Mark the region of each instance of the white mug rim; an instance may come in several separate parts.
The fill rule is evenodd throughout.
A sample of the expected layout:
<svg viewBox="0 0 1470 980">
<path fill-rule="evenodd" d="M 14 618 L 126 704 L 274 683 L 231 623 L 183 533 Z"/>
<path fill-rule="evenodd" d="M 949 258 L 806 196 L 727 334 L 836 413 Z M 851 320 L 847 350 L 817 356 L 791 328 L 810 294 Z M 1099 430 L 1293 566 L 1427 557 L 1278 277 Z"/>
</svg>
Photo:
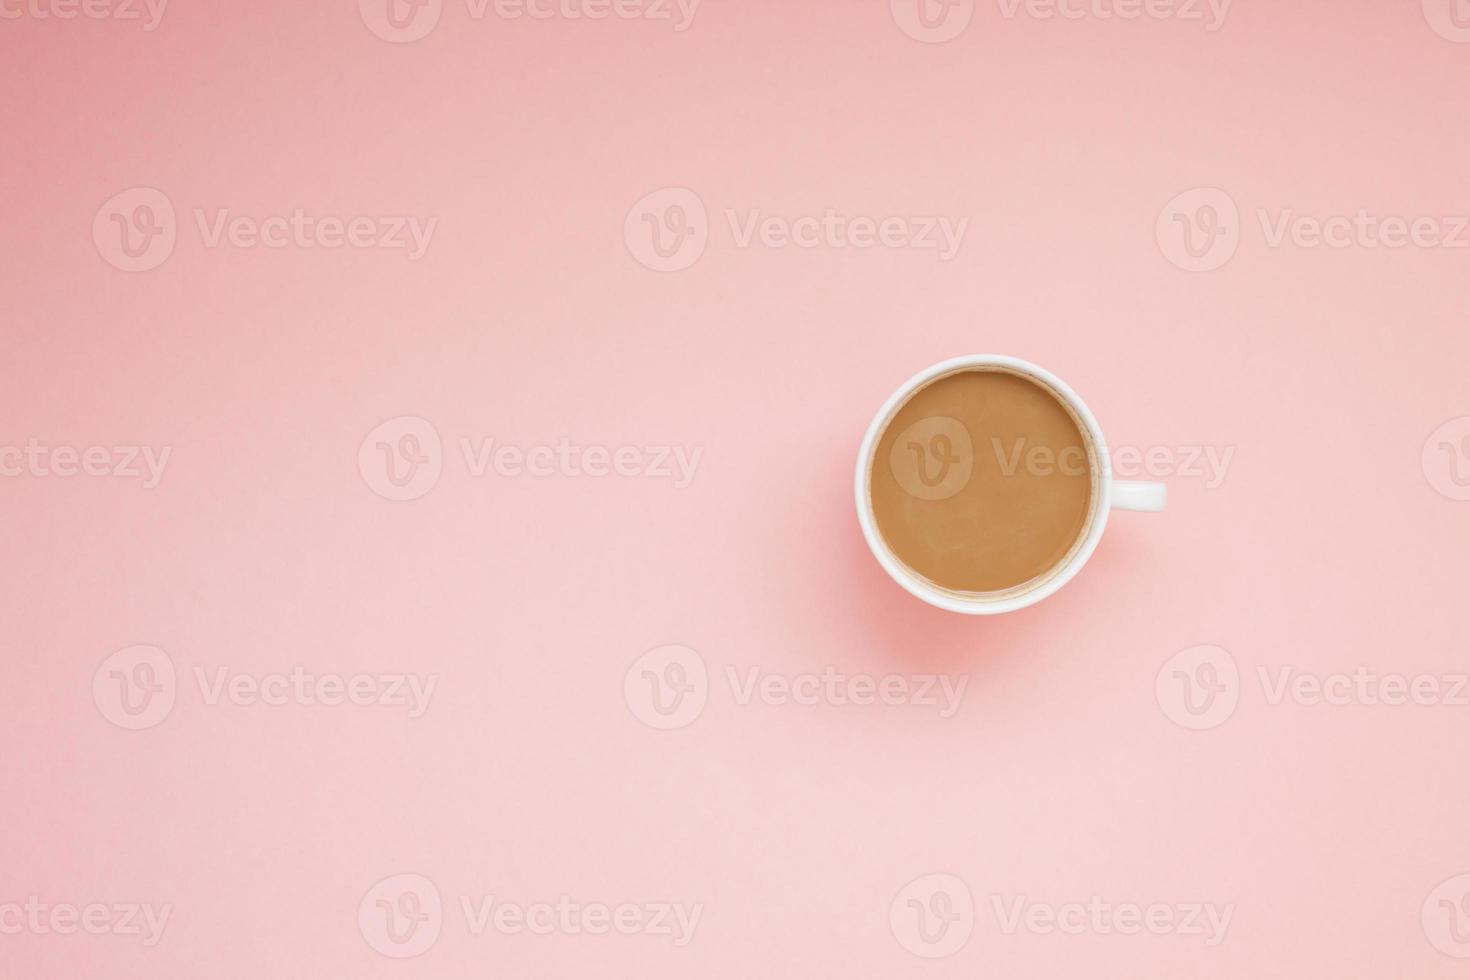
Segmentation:
<svg viewBox="0 0 1470 980">
<path fill-rule="evenodd" d="M 971 615 L 993 615 L 1019 610 L 1047 598 L 1073 579 L 1093 554 L 1103 534 L 1111 506 L 1113 478 L 1110 457 L 1100 426 L 1092 412 L 1071 387 L 1041 366 L 1016 357 L 994 354 L 973 354 L 952 358 L 924 368 L 901 385 L 884 403 L 868 426 L 858 454 L 855 482 L 857 514 L 868 548 L 891 578 L 915 597 L 944 610 Z M 1040 381 L 1060 396 L 1085 428 L 1096 450 L 1097 499 L 1088 532 L 1066 561 L 1037 586 L 1019 594 L 995 599 L 971 599 L 947 592 L 926 581 L 897 560 L 879 534 L 871 502 L 868 481 L 869 464 L 887 422 L 918 388 L 947 374 L 985 368 L 1005 368 Z"/>
</svg>

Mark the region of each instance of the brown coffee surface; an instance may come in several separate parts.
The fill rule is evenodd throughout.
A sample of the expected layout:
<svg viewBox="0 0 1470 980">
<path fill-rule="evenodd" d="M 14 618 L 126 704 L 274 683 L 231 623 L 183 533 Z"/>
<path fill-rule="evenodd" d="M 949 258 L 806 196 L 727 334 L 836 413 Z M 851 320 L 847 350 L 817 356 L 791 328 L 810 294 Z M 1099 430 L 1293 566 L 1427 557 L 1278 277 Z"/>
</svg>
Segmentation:
<svg viewBox="0 0 1470 980">
<path fill-rule="evenodd" d="M 887 424 L 870 465 L 870 493 L 878 530 L 894 554 L 910 569 L 942 588 L 965 593 L 997 592 L 1018 587 L 1044 575 L 1064 560 L 1088 527 L 1095 482 L 1086 439 L 1071 413 L 1049 388 L 1021 375 L 999 370 L 969 370 L 941 377 L 915 392 Z"/>
</svg>

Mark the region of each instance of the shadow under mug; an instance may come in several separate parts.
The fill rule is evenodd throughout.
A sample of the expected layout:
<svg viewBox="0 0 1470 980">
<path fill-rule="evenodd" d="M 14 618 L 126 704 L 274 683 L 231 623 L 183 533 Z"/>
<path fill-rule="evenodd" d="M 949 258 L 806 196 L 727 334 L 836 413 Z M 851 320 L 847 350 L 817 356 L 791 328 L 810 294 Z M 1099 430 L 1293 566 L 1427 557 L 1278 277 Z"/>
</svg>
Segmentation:
<svg viewBox="0 0 1470 980">
<path fill-rule="evenodd" d="M 1153 512 L 1164 510 L 1166 491 L 1163 483 L 1114 480 L 1106 441 L 1093 413 L 1068 385 L 1038 365 L 1005 355 L 978 354 L 954 358 L 926 368 L 909 379 L 884 403 L 869 425 L 858 455 L 855 486 L 857 511 L 864 538 L 878 562 L 895 581 L 913 595 L 937 607 L 964 614 L 981 615 L 999 614 L 1029 607 L 1057 591 L 1079 572 L 1096 549 L 1112 509 Z M 941 377 L 969 370 L 999 370 L 1018 374 L 1038 383 L 1057 396 L 1082 428 L 1094 451 L 1089 454 L 1095 477 L 1095 494 L 1086 531 L 1062 561 L 1042 575 L 1015 588 L 992 593 L 965 593 L 946 589 L 914 572 L 898 559 L 879 532 L 871 500 L 870 476 L 879 442 L 889 422 L 916 391 Z"/>
</svg>

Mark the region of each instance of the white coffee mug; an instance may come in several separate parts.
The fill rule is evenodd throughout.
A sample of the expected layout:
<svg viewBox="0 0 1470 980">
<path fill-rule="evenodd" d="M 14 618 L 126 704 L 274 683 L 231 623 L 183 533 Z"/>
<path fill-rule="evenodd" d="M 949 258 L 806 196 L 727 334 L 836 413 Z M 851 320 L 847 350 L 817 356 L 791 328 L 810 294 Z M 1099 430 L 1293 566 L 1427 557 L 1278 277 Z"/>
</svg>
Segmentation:
<svg viewBox="0 0 1470 980">
<path fill-rule="evenodd" d="M 981 354 L 959 357 L 933 365 L 910 378 L 885 403 L 869 425 L 858 454 L 855 489 L 859 521 L 868 546 L 884 570 L 907 591 L 932 605 L 959 613 L 985 615 L 1009 612 L 1030 606 L 1057 591 L 1079 572 L 1094 552 L 1104 530 L 1110 510 L 1161 511 L 1165 504 L 1166 490 L 1162 483 L 1114 480 L 1105 438 L 1092 412 L 1067 384 L 1037 365 L 1009 356 Z M 1096 499 L 1085 535 L 1064 561 L 1020 592 L 1009 591 L 991 596 L 961 593 L 943 589 L 907 568 L 895 555 L 879 533 L 871 499 L 870 478 L 874 455 L 887 424 L 918 389 L 939 378 L 962 370 L 997 369 L 1018 373 L 1042 384 L 1062 400 L 1085 430 L 1095 453 L 1091 461 L 1096 477 Z"/>
</svg>

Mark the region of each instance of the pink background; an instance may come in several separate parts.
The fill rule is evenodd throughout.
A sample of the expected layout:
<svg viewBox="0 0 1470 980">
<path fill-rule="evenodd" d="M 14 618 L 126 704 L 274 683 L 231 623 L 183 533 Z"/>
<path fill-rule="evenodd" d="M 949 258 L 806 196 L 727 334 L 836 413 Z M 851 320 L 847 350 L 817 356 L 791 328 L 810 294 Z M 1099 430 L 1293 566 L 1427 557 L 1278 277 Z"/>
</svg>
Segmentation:
<svg viewBox="0 0 1470 980">
<path fill-rule="evenodd" d="M 1465 672 L 1463 559 L 1470 505 L 1437 492 L 1419 457 L 1431 431 L 1470 410 L 1465 250 L 1268 247 L 1255 212 L 1452 216 L 1470 211 L 1469 49 L 1433 32 L 1417 2 L 1239 0 L 1218 32 L 1175 20 L 1040 19 L 981 2 L 967 31 L 944 45 L 910 39 L 883 3 L 706 0 L 689 31 L 647 21 L 474 20 L 453 0 L 428 38 L 404 45 L 374 37 L 351 2 L 174 3 L 155 32 L 119 21 L 0 20 L 5 217 L 0 252 L 0 444 L 172 446 L 164 480 L 2 478 L 5 684 L 0 686 L 0 902 L 170 902 L 174 912 L 156 948 L 122 936 L 0 935 L 0 974 L 19 977 L 1020 977 L 1463 976 L 1466 966 L 1429 942 L 1419 908 L 1439 882 L 1469 870 L 1466 707 L 1268 705 L 1256 671 Z M 872 412 L 905 377 L 933 361 L 983 350 L 1043 363 L 1083 394 L 1115 445 L 1235 447 L 1224 484 L 1172 477 L 1167 514 L 1115 516 L 1092 564 L 1060 594 L 1021 614 L 977 621 L 925 607 L 887 579 L 866 551 L 851 510 L 853 453 Z M 696 938 L 469 935 L 458 895 L 705 904 Z M 392 708 L 205 705 L 193 668 L 263 674 L 300 667 L 316 673 L 439 673 L 440 689 L 421 719 Z M 192 209 L 248 214 L 415 215 L 439 219 L 429 252 L 204 247 Z M 766 213 L 969 216 L 962 251 L 737 248 L 723 215 Z M 696 480 L 469 477 L 459 437 L 505 442 L 703 447 Z M 970 679 L 962 709 L 736 704 L 724 668 L 790 675 L 827 667 L 876 676 L 940 671 Z M 1004 934 L 990 907 L 1023 895 L 1035 902 L 1235 903 L 1228 937 Z M 418 960 L 380 957 L 357 930 L 357 904 L 377 880 L 403 871 L 427 875 L 446 900 L 442 937 Z M 369 429 L 401 414 L 431 419 L 446 442 L 442 480 L 421 500 L 389 503 L 364 484 L 356 454 Z M 889 904 L 908 881 L 938 871 L 964 879 L 978 906 L 973 938 L 951 958 L 918 960 L 889 931 Z M 178 704 L 157 728 L 124 732 L 100 714 L 90 684 L 106 656 L 138 642 L 162 647 L 180 671 Z M 694 648 L 710 669 L 709 706 L 688 728 L 656 732 L 628 710 L 622 678 L 641 653 L 669 642 Z M 710 246 L 689 270 L 658 274 L 635 261 L 622 232 L 633 202 L 662 187 L 692 188 L 709 208 Z M 1238 710 L 1219 728 L 1185 731 L 1155 701 L 1155 675 L 1178 651 L 1207 642 L 1230 650 L 1242 674 Z M 90 232 L 104 201 L 138 185 L 161 189 L 178 209 L 178 247 L 156 270 L 128 274 L 107 263 Z M 1193 187 L 1221 187 L 1240 207 L 1239 251 L 1215 272 L 1176 269 L 1154 237 L 1161 207 Z"/>
</svg>

